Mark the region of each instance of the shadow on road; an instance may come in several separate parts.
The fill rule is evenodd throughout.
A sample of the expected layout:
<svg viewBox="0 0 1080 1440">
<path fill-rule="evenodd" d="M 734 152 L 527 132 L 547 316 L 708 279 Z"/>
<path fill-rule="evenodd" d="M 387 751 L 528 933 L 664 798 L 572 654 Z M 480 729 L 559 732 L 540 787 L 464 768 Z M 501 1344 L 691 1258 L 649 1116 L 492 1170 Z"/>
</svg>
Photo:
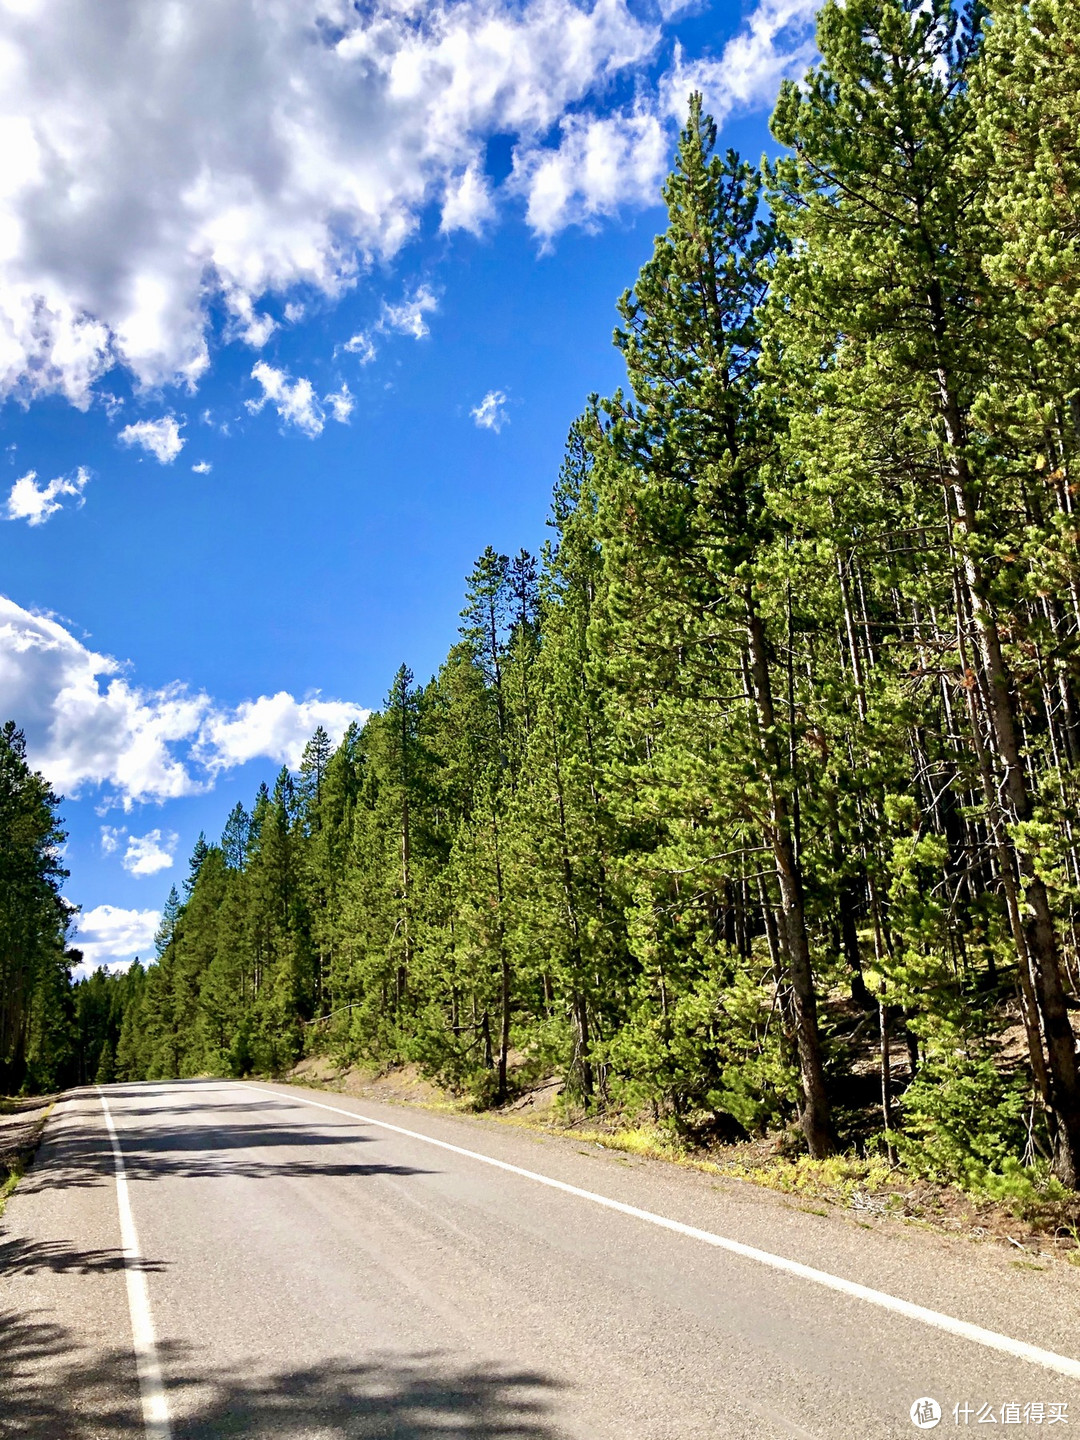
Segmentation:
<svg viewBox="0 0 1080 1440">
<path fill-rule="evenodd" d="M 125 1262 L 121 1249 L 82 1250 L 60 1241 L 36 1241 L 20 1237 L 0 1240 L 0 1276 L 31 1275 L 44 1271 L 66 1274 L 94 1274 L 123 1270 Z M 159 1273 L 166 1269 L 164 1262 L 151 1260 L 138 1260 L 135 1267 L 148 1273 Z"/>
<path fill-rule="evenodd" d="M 129 1349 L 104 1349 L 77 1357 L 67 1329 L 54 1323 L 37 1321 L 31 1316 L 0 1312 L 0 1436 L 56 1440 L 87 1440 L 142 1435 L 134 1359 Z"/>
<path fill-rule="evenodd" d="M 174 1440 L 220 1440 L 226 1437 L 273 1437 L 277 1440 L 476 1440 L 561 1440 L 550 1416 L 551 1404 L 561 1385 L 538 1372 L 463 1364 L 444 1353 L 372 1356 L 360 1364 L 341 1359 L 259 1375 L 194 1365 L 192 1357 L 173 1348 L 162 1355 L 174 1422 Z M 22 1317 L 0 1315 L 0 1436 L 77 1440 L 110 1440 L 142 1434 L 131 1352 L 111 1349 L 74 1353 L 63 1328 Z"/>
<path fill-rule="evenodd" d="M 363 1133 L 355 1126 L 316 1121 L 306 1125 L 299 1123 L 288 1105 L 269 1102 L 213 1107 L 223 1113 L 210 1124 L 198 1123 L 205 1107 L 198 1105 L 189 1109 L 155 1106 L 144 1087 L 110 1087 L 109 1097 L 151 1102 L 124 1109 L 119 1135 L 127 1175 L 134 1181 L 172 1176 L 202 1179 L 226 1176 L 252 1178 L 328 1176 L 333 1177 L 411 1176 L 439 1173 L 413 1166 L 332 1158 L 328 1152 L 380 1143 L 378 1137 Z M 36 1162 L 20 1185 L 20 1193 L 31 1193 L 51 1187 L 84 1188 L 111 1182 L 115 1163 L 97 1103 L 82 1112 L 67 1112 L 62 1127 L 48 1132 Z M 250 1110 L 280 1110 L 290 1115 L 288 1121 L 276 1125 L 260 1117 L 248 1120 Z M 95 1092 L 83 1092 L 85 1098 L 98 1101 Z"/>
</svg>

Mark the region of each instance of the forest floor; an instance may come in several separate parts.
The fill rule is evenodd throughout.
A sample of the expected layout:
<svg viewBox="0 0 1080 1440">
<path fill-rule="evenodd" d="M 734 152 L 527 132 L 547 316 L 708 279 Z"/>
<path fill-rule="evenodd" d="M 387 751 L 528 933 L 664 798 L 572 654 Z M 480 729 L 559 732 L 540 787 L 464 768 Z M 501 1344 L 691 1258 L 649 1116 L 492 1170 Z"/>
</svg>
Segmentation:
<svg viewBox="0 0 1080 1440">
<path fill-rule="evenodd" d="M 564 1106 L 559 1078 L 552 1077 L 501 1106 L 482 1112 L 490 1120 L 564 1135 L 606 1149 L 641 1155 L 763 1186 L 789 1195 L 798 1207 L 820 1215 L 843 1214 L 876 1222 L 884 1220 L 963 1236 L 975 1242 L 995 1243 L 1013 1250 L 1017 1267 L 1039 1270 L 1050 1257 L 1080 1266 L 1080 1200 L 1027 1202 L 1022 1206 L 973 1196 L 956 1187 L 923 1180 L 879 1157 L 865 1158 L 845 1153 L 820 1162 L 791 1152 L 787 1136 L 725 1144 L 699 1143 L 679 1138 L 659 1126 L 620 1115 L 589 1115 Z M 475 1113 L 474 1105 L 422 1077 L 416 1066 L 398 1066 L 381 1072 L 361 1067 L 339 1067 L 326 1057 L 314 1056 L 303 1059 L 284 1079 L 294 1083 L 362 1098 L 435 1110 Z"/>
<path fill-rule="evenodd" d="M 55 1096 L 0 1097 L 0 1217 L 6 1201 L 32 1159 L 40 1141 L 46 1119 L 55 1101 Z"/>
</svg>

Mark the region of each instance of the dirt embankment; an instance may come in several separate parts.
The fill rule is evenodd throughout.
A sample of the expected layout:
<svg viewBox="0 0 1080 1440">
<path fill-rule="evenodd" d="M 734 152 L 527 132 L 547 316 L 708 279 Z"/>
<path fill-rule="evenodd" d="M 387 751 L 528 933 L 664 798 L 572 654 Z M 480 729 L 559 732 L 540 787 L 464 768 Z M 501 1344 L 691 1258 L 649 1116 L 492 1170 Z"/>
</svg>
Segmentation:
<svg viewBox="0 0 1080 1440">
<path fill-rule="evenodd" d="M 45 1121 L 55 1102 L 55 1096 L 15 1098 L 0 1097 L 0 1215 L 2 1215 L 5 1202 L 31 1161 L 40 1141 Z"/>
</svg>

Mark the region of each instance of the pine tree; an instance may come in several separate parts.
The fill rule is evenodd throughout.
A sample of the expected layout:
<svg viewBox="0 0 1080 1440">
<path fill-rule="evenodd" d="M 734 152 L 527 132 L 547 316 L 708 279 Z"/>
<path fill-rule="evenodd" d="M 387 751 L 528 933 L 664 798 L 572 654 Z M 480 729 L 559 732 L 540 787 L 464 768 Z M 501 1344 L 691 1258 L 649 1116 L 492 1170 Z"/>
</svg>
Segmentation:
<svg viewBox="0 0 1080 1440">
<path fill-rule="evenodd" d="M 235 871 L 243 871 L 246 865 L 251 842 L 252 819 L 239 800 L 230 813 L 221 840 L 221 848 L 228 866 Z"/>
<path fill-rule="evenodd" d="M 62 1072 L 70 1050 L 63 996 L 71 963 L 64 951 L 71 910 L 59 892 L 68 872 L 60 865 L 60 851 L 65 837 L 58 820 L 59 801 L 41 775 L 29 769 L 23 733 L 10 720 L 0 730 L 0 1090 L 14 1091 L 28 1081 L 32 1085 L 51 1085 Z"/>
<path fill-rule="evenodd" d="M 1009 643 L 1024 626 L 1008 550 L 997 550 L 1012 509 L 1006 468 L 997 465 L 980 409 L 993 384 L 990 357 L 1009 346 L 1008 309 L 994 292 L 982 260 L 994 247 L 984 204 L 985 176 L 970 160 L 974 123 L 967 83 L 979 53 L 981 10 L 953 8 L 948 0 L 860 0 L 842 7 L 830 0 L 818 18 L 822 63 L 802 89 L 785 84 L 773 118 L 774 134 L 795 152 L 775 169 L 773 206 L 793 245 L 791 259 L 779 265 L 778 327 L 793 315 L 831 315 L 832 349 L 841 315 L 841 348 L 854 361 L 844 379 L 883 405 L 904 408 L 932 442 L 932 465 L 911 477 L 942 495 L 963 621 L 985 713 L 984 741 L 993 774 L 986 789 L 992 827 L 1002 852 L 1011 920 L 1025 987 L 1038 1014 L 1046 1056 L 1033 1050 L 1033 1067 L 1047 1075 L 1046 1101 L 1055 1119 L 1055 1166 L 1060 1177 L 1073 1186 L 1080 1180 L 1080 1078 L 1066 1006 L 1059 943 L 1047 882 L 1030 839 L 1039 820 L 1038 789 L 1024 755 L 1022 707 Z"/>
<path fill-rule="evenodd" d="M 184 883 L 185 895 L 190 896 L 197 881 L 202 864 L 211 850 L 204 833 L 200 832 L 195 844 L 189 863 L 189 874 Z"/>
<path fill-rule="evenodd" d="M 104 1085 L 113 1083 L 115 1077 L 115 1059 L 112 1042 L 107 1039 L 101 1050 L 100 1057 L 93 1082 L 97 1085 Z"/>
<path fill-rule="evenodd" d="M 603 564 L 596 535 L 590 456 L 582 434 L 587 425 L 572 430 L 563 472 L 555 493 L 553 522 L 559 542 L 545 554 L 544 596 L 534 624 L 543 641 L 534 661 L 533 702 L 520 778 L 508 818 L 510 944 L 539 1032 L 534 1043 L 564 1071 L 568 1091 L 587 1107 L 605 1083 L 596 1050 L 623 1018 L 621 1009 L 631 965 L 619 898 L 614 890 L 613 823 L 602 798 L 601 754 L 607 738 L 601 689 L 589 682 L 588 629 Z M 534 623 L 526 611 L 517 622 L 522 629 Z"/>
<path fill-rule="evenodd" d="M 180 898 L 175 885 L 171 887 L 162 911 L 162 916 L 155 934 L 155 949 L 159 959 L 164 955 L 175 932 L 181 909 Z"/>
<path fill-rule="evenodd" d="M 644 727 L 631 742 L 639 754 L 659 742 L 691 806 L 722 804 L 720 787 L 699 798 L 690 779 L 714 745 L 714 726 L 726 726 L 726 747 L 749 780 L 742 793 L 754 827 L 727 830 L 737 856 L 763 842 L 774 858 L 780 925 L 801 1083 L 800 1121 L 812 1156 L 825 1155 L 832 1143 L 793 794 L 794 776 L 776 697 L 775 578 L 777 525 L 765 495 L 777 448 L 776 423 L 761 395 L 758 371 L 759 313 L 765 290 L 765 262 L 773 247 L 772 227 L 758 216 L 760 179 L 737 155 L 715 155 L 716 130 L 694 95 L 673 173 L 664 190 L 670 224 L 620 308 L 627 328 L 616 333 L 637 402 L 613 401 L 604 497 L 609 628 L 603 642 L 616 652 L 612 675 Z M 644 767 L 666 789 L 674 778 L 647 760 Z M 688 855 L 667 857 L 673 884 Z"/>
</svg>

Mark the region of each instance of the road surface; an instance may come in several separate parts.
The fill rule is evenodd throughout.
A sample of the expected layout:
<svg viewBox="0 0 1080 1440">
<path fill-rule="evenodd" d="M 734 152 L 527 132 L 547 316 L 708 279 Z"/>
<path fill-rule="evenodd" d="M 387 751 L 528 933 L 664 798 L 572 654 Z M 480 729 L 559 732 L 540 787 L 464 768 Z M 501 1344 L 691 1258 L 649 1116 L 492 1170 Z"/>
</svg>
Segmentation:
<svg viewBox="0 0 1080 1440">
<path fill-rule="evenodd" d="M 105 1087 L 116 1147 L 97 1090 L 72 1091 L 57 1105 L 37 1160 L 0 1221 L 0 1435 L 62 1440 L 96 1437 L 288 1437 L 292 1440 L 443 1440 L 738 1440 L 749 1436 L 860 1440 L 913 1434 L 912 1401 L 931 1396 L 943 1410 L 938 1433 L 1015 1434 L 1079 1426 L 1080 1270 L 1056 1261 L 1039 1270 L 1017 1253 L 900 1224 L 821 1215 L 795 1199 L 582 1143 L 500 1124 L 283 1086 L 195 1081 Z M 954 1321 L 980 1330 L 953 1334 Z"/>
</svg>

